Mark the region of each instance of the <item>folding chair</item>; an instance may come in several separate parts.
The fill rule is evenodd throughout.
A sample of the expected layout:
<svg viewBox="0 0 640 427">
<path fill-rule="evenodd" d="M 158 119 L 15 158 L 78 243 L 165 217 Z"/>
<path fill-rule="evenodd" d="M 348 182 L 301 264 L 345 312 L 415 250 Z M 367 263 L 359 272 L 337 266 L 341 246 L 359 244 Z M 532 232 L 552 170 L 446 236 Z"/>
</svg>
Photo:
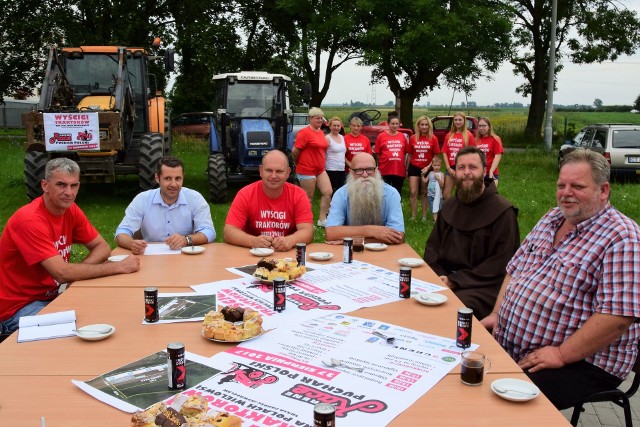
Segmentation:
<svg viewBox="0 0 640 427">
<path fill-rule="evenodd" d="M 627 391 L 623 391 L 617 388 L 610 390 L 594 393 L 586 397 L 583 401 L 576 405 L 574 407 L 573 413 L 570 421 L 573 426 L 577 426 L 580 415 L 583 410 L 583 405 L 586 403 L 611 401 L 624 409 L 625 423 L 626 427 L 633 427 L 631 415 L 630 401 L 629 400 L 637 391 L 640 386 L 640 353 L 639 353 L 632 369 L 634 373 L 634 377 L 631 385 Z M 639 340 L 638 345 L 640 351 L 640 342 Z"/>
</svg>

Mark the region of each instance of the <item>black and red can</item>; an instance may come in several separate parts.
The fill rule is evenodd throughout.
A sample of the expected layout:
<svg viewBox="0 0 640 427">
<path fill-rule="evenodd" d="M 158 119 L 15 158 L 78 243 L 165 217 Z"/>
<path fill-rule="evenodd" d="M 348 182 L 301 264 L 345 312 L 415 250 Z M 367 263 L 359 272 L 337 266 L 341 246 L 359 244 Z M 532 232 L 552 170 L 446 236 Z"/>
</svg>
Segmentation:
<svg viewBox="0 0 640 427">
<path fill-rule="evenodd" d="M 335 427 L 335 407 L 328 403 L 319 403 L 314 406 L 314 427 Z"/>
<path fill-rule="evenodd" d="M 145 321 L 151 323 L 159 321 L 158 304 L 158 289 L 154 287 L 149 287 L 144 289 L 145 309 Z"/>
<path fill-rule="evenodd" d="M 399 298 L 411 298 L 411 279 L 412 269 L 409 267 L 400 267 L 399 276 Z"/>
<path fill-rule="evenodd" d="M 274 311 L 279 312 L 285 310 L 286 306 L 286 282 L 284 278 L 275 278 L 273 281 L 274 303 Z"/>
<path fill-rule="evenodd" d="M 184 344 L 180 342 L 170 342 L 167 346 L 167 364 L 168 384 L 168 388 L 172 390 L 186 389 L 186 371 L 185 348 Z"/>
<path fill-rule="evenodd" d="M 458 310 L 457 318 L 456 341 L 456 346 L 463 348 L 467 348 L 471 346 L 471 337 L 472 327 L 473 311 L 471 308 L 463 307 Z"/>
<path fill-rule="evenodd" d="M 344 238 L 343 241 L 343 263 L 352 263 L 353 257 L 353 238 Z"/>
<path fill-rule="evenodd" d="M 297 243 L 296 246 L 296 259 L 299 267 L 300 266 L 306 265 L 306 244 L 304 243 Z"/>
</svg>

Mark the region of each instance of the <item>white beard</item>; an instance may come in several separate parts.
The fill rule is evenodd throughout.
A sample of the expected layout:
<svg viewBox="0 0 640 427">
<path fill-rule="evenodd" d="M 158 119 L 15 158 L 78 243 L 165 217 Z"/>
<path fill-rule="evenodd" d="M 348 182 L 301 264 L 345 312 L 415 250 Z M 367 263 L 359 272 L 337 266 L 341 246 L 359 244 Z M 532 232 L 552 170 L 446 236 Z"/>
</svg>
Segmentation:
<svg viewBox="0 0 640 427">
<path fill-rule="evenodd" d="M 381 213 L 384 190 L 384 182 L 381 177 L 379 171 L 376 170 L 375 174 L 365 179 L 360 178 L 356 178 L 351 174 L 348 175 L 346 183 L 349 201 L 349 224 L 352 226 L 369 225 L 382 225 L 382 217 Z"/>
</svg>

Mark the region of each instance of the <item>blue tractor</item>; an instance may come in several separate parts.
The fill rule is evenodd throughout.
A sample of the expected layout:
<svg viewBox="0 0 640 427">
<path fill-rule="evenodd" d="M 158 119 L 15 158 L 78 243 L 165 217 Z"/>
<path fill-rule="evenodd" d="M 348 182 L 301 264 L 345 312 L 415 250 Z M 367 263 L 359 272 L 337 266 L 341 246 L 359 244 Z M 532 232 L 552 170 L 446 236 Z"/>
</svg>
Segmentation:
<svg viewBox="0 0 640 427">
<path fill-rule="evenodd" d="M 258 71 L 243 71 L 243 72 L 219 74 L 213 77 L 215 83 L 214 106 L 214 119 L 211 123 L 210 144 L 207 173 L 209 186 L 209 199 L 215 203 L 225 203 L 227 199 L 227 187 L 229 182 L 240 181 L 252 181 L 259 178 L 259 167 L 264 154 L 275 149 L 285 152 L 290 158 L 293 142 L 291 133 L 293 113 L 289 104 L 288 92 L 291 80 L 288 76 Z"/>
</svg>

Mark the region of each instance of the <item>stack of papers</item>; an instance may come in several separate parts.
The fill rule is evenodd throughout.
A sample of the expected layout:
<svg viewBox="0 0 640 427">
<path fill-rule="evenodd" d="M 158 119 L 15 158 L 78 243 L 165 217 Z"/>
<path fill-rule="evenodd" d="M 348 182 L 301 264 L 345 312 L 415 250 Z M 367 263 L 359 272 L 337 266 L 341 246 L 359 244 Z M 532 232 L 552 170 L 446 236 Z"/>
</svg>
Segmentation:
<svg viewBox="0 0 640 427">
<path fill-rule="evenodd" d="M 68 311 L 32 316 L 24 316 L 20 318 L 19 323 L 18 342 L 49 339 L 63 337 L 74 336 L 76 327 L 76 314 L 74 309 Z"/>
</svg>

